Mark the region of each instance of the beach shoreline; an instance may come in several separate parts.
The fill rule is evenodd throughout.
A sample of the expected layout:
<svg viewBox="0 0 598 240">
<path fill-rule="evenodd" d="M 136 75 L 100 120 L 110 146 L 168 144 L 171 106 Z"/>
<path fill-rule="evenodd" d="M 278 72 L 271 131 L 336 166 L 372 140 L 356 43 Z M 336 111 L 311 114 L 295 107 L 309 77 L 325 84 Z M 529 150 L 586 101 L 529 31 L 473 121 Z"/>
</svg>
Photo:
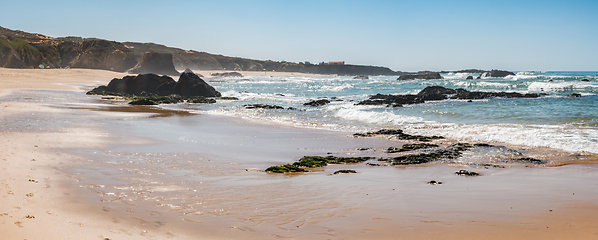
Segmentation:
<svg viewBox="0 0 598 240">
<path fill-rule="evenodd" d="M 447 236 L 469 239 L 559 239 L 566 238 L 589 239 L 597 236 L 596 225 L 598 191 L 592 188 L 596 173 L 596 165 L 577 164 L 561 167 L 540 167 L 513 165 L 506 169 L 480 169 L 485 175 L 478 178 L 465 178 L 452 174 L 462 166 L 436 165 L 374 168 L 363 165 L 331 166 L 309 174 L 297 175 L 268 174 L 258 171 L 270 165 L 287 164 L 307 154 L 324 155 L 328 153 L 351 156 L 370 153 L 355 151 L 360 146 L 381 149 L 390 145 L 401 145 L 397 140 L 353 138 L 346 133 L 255 123 L 232 117 L 191 115 L 147 118 L 166 110 L 130 112 L 105 110 L 109 104 L 98 97 L 90 97 L 88 102 L 68 102 L 64 106 L 42 98 L 56 93 L 40 96 L 36 89 L 82 93 L 84 88 L 107 83 L 111 78 L 127 75 L 108 71 L 75 69 L 39 70 L 1 69 L 0 100 L 2 127 L 2 156 L 0 228 L 8 239 L 163 239 L 167 238 L 193 239 L 200 235 L 209 238 L 255 239 L 288 237 L 301 239 L 318 238 L 436 239 Z M 151 202 L 104 201 L 119 195 L 115 188 L 99 187 L 103 181 L 122 179 L 111 176 L 118 169 L 144 170 L 148 173 L 180 173 L 190 158 L 172 155 L 185 152 L 194 159 L 213 160 L 202 164 L 211 171 L 198 169 L 197 182 L 174 184 L 182 178 L 164 179 L 172 182 L 168 191 L 156 191 L 156 184 L 140 184 L 155 178 L 129 173 L 125 174 L 127 184 L 133 182 L 146 190 L 133 190 L 153 197 L 178 196 L 189 204 L 197 194 L 189 190 L 200 182 L 206 191 L 203 205 L 210 209 L 226 209 L 221 213 L 185 214 L 182 221 L 180 207 L 152 206 Z M 175 159 L 166 167 L 158 165 L 105 164 L 101 158 L 139 159 L 135 153 L 150 154 L 140 159 L 158 160 Z M 176 132 L 182 125 L 213 138 L 206 142 L 190 136 L 182 141 L 179 135 L 166 135 L 168 131 Z M 333 171 L 347 167 L 359 170 L 357 175 L 330 176 Z M 425 183 L 431 180 L 443 180 L 446 184 L 435 186 Z M 146 132 L 157 127 L 165 127 L 164 134 Z M 170 221 L 164 222 L 150 220 L 153 215 Z M 97 174 L 79 178 L 78 173 Z M 568 180 L 551 184 L 553 178 Z M 265 208 L 259 212 L 244 208 Z M 209 126 L 195 126 L 195 121 Z M 133 199 L 129 193 L 123 199 Z M 219 204 L 222 199 L 232 199 Z M 289 205 L 298 210 L 288 210 Z"/>
</svg>

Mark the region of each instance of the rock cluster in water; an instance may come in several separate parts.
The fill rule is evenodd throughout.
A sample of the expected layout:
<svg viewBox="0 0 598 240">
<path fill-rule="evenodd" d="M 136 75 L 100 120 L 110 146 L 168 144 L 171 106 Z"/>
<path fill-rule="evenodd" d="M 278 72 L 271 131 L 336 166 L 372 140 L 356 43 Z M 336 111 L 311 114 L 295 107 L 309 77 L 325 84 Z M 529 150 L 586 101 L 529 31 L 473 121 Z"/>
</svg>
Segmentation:
<svg viewBox="0 0 598 240">
<path fill-rule="evenodd" d="M 402 75 L 396 80 L 417 80 L 436 79 L 443 79 L 443 77 L 437 72 L 427 72 L 423 73 Z"/>
<path fill-rule="evenodd" d="M 457 89 L 451 89 L 440 86 L 428 86 L 416 95 L 411 94 L 401 95 L 396 95 L 388 94 L 390 95 L 379 94 L 373 95 L 368 99 L 357 103 L 357 105 L 386 105 L 390 107 L 400 107 L 406 104 L 414 104 L 425 103 L 426 101 L 430 101 L 450 99 L 463 99 L 470 100 L 475 99 L 498 98 L 538 98 L 547 94 L 543 94 L 529 93 L 525 94 L 514 92 L 473 92 L 461 88 Z"/>
<path fill-rule="evenodd" d="M 499 70 L 493 70 L 485 72 L 484 72 L 480 74 L 477 78 L 477 79 L 493 77 L 505 77 L 511 75 L 517 75 L 514 73 L 509 71 Z"/>
<path fill-rule="evenodd" d="M 186 71 L 180 75 L 178 83 L 170 77 L 165 75 L 161 76 L 154 74 L 140 74 L 136 76 L 126 76 L 121 79 L 115 78 L 106 86 L 100 86 L 95 88 L 87 93 L 89 95 L 104 95 L 127 96 L 170 96 L 174 95 L 187 98 L 194 97 L 220 97 L 221 94 L 191 71 Z"/>
</svg>

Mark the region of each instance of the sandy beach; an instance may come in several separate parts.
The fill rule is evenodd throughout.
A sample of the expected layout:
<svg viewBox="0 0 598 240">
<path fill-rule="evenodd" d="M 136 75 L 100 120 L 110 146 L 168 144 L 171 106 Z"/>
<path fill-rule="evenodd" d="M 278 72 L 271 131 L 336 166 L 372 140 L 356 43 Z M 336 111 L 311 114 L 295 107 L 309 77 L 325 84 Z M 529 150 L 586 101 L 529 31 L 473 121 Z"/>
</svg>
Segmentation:
<svg viewBox="0 0 598 240">
<path fill-rule="evenodd" d="M 203 115 L 128 105 L 84 94 L 87 90 L 128 74 L 97 70 L 71 69 L 45 69 L 29 70 L 0 68 L 0 225 L 1 239 L 357 239 L 598 239 L 598 167 L 593 156 L 581 164 L 572 164 L 565 158 L 563 166 L 553 167 L 512 164 L 504 168 L 477 169 L 483 176 L 467 177 L 454 175 L 464 166 L 444 164 L 398 167 L 374 167 L 366 165 L 334 165 L 306 174 L 270 174 L 260 171 L 270 166 L 290 163 L 306 155 L 364 156 L 375 155 L 390 146 L 399 146 L 405 143 L 385 138 L 354 138 L 347 132 L 327 131 L 269 124 L 225 116 Z M 355 169 L 359 174 L 333 175 L 339 169 Z M 256 74 L 297 75 L 300 73 L 240 72 L 244 75 Z M 441 185 L 426 184 L 432 180 L 443 181 Z M 217 71 L 198 71 L 205 76 Z M 373 151 L 357 151 L 366 146 Z"/>
</svg>

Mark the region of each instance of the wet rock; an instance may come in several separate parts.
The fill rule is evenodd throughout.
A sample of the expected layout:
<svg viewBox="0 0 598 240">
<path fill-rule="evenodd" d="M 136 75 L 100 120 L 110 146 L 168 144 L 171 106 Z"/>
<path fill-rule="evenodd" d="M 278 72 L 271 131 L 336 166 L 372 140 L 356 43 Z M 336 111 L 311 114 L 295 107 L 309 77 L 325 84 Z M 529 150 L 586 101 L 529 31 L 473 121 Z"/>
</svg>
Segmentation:
<svg viewBox="0 0 598 240">
<path fill-rule="evenodd" d="M 239 98 L 235 97 L 221 97 L 218 99 L 225 100 L 239 100 Z"/>
<path fill-rule="evenodd" d="M 359 75 L 352 78 L 355 79 L 365 80 L 369 79 L 369 77 L 365 75 Z"/>
<path fill-rule="evenodd" d="M 476 172 L 464 170 L 463 169 L 457 172 L 455 172 L 456 175 L 465 176 L 479 176 L 480 174 Z"/>
<path fill-rule="evenodd" d="M 216 90 L 197 75 L 191 71 L 184 71 L 180 76 L 178 81 L 175 86 L 173 90 L 173 94 L 179 95 L 185 97 L 195 96 L 210 97 L 220 97 L 221 93 Z"/>
<path fill-rule="evenodd" d="M 370 150 L 373 148 L 357 148 L 358 151 L 365 151 Z"/>
<path fill-rule="evenodd" d="M 304 172 L 308 171 L 302 168 L 287 164 L 287 165 L 278 166 L 274 166 L 270 167 L 265 170 L 266 172 L 277 173 L 287 173 L 300 172 Z"/>
<path fill-rule="evenodd" d="M 578 93 L 575 93 L 568 95 L 568 97 L 582 97 L 582 95 Z"/>
<path fill-rule="evenodd" d="M 216 103 L 216 100 L 212 98 L 207 98 L 199 97 L 197 98 L 192 98 L 187 100 L 187 102 L 191 103 L 200 104 L 198 103 L 205 104 L 211 104 Z"/>
<path fill-rule="evenodd" d="M 147 97 L 127 97 L 127 99 L 131 99 L 132 101 L 128 104 L 135 105 L 147 105 L 168 104 L 173 104 L 182 102 L 185 100 L 181 97 L 177 96 L 151 96 Z"/>
<path fill-rule="evenodd" d="M 340 157 L 328 156 L 324 157 L 316 156 L 305 156 L 292 164 L 293 166 L 313 168 L 326 166 L 329 164 L 348 164 L 361 163 L 373 158 L 369 157 Z"/>
<path fill-rule="evenodd" d="M 473 76 L 469 76 L 465 79 L 468 80 L 473 80 L 474 79 Z"/>
<path fill-rule="evenodd" d="M 585 82 L 590 82 L 590 80 L 588 79 L 583 79 L 580 81 Z"/>
<path fill-rule="evenodd" d="M 546 161 L 537 159 L 529 157 L 520 157 L 522 158 L 517 158 L 509 160 L 512 162 L 522 163 L 529 164 L 537 164 L 535 165 L 545 164 L 548 162 Z"/>
<path fill-rule="evenodd" d="M 398 152 L 411 151 L 419 149 L 423 149 L 430 148 L 438 147 L 438 145 L 433 144 L 421 143 L 419 144 L 405 144 L 400 148 L 396 148 L 392 147 L 388 148 L 386 152 L 389 153 L 394 153 Z"/>
<path fill-rule="evenodd" d="M 479 79 L 483 78 L 496 77 L 505 77 L 511 75 L 515 75 L 515 73 L 507 71 L 501 70 L 492 70 L 490 71 L 484 72 L 479 75 L 478 78 Z"/>
<path fill-rule="evenodd" d="M 249 105 L 245 105 L 243 106 L 247 109 L 280 109 L 284 109 L 284 107 L 276 105 L 260 104 L 251 104 Z"/>
<path fill-rule="evenodd" d="M 358 173 L 354 170 L 339 170 L 337 171 L 336 171 L 332 174 L 353 174 Z"/>
<path fill-rule="evenodd" d="M 370 137 L 378 135 L 394 135 L 397 139 L 404 140 L 415 140 L 424 142 L 428 142 L 432 140 L 439 139 L 443 139 L 443 137 L 441 136 L 429 136 L 415 135 L 411 135 L 403 133 L 403 131 L 398 129 L 382 129 L 376 132 L 358 133 L 354 133 L 354 137 Z"/>
<path fill-rule="evenodd" d="M 428 72 L 424 73 L 412 74 L 405 75 L 401 75 L 397 80 L 415 80 L 434 79 L 443 79 L 443 77 L 437 72 Z"/>
<path fill-rule="evenodd" d="M 330 101 L 326 99 L 319 99 L 321 100 L 316 100 L 308 102 L 309 103 L 305 103 L 302 105 L 307 106 L 321 106 L 326 105 L 331 102 Z"/>
<path fill-rule="evenodd" d="M 434 161 L 437 161 L 438 159 L 437 155 L 433 153 L 429 153 L 427 154 L 414 154 L 401 156 L 397 157 L 387 158 L 380 158 L 379 161 L 384 161 L 388 162 L 392 165 L 411 165 L 422 164 Z"/>
<path fill-rule="evenodd" d="M 433 180 L 430 181 L 426 183 L 432 185 L 438 185 L 442 184 L 442 182 Z"/>
<path fill-rule="evenodd" d="M 226 72 L 222 73 L 212 73 L 211 76 L 214 77 L 242 77 L 244 76 L 240 73 L 236 72 Z"/>
<path fill-rule="evenodd" d="M 147 99 L 137 99 L 139 100 L 134 100 L 128 103 L 131 105 L 157 105 L 159 104 L 151 100 Z"/>
</svg>

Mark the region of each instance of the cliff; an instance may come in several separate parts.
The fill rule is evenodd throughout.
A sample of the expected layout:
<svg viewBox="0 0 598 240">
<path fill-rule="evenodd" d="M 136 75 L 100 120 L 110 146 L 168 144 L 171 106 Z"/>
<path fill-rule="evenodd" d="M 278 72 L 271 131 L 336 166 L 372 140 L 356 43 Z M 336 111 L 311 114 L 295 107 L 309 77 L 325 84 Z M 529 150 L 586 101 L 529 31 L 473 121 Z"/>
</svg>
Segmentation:
<svg viewBox="0 0 598 240">
<path fill-rule="evenodd" d="M 54 38 L 41 35 L 12 30 L 0 27 L 0 67 L 17 68 L 36 68 L 40 67 L 61 68 L 84 68 L 110 70 L 124 72 L 136 66 L 147 52 L 164 53 L 172 55 L 172 63 L 176 69 L 215 70 L 248 71 L 277 71 L 324 74 L 353 75 L 403 75 L 403 72 L 396 72 L 386 67 L 355 65 L 338 65 L 320 64 L 316 65 L 281 61 L 267 61 L 225 56 L 221 55 L 169 47 L 163 45 L 152 43 L 117 42 L 91 38 L 72 37 Z"/>
</svg>

